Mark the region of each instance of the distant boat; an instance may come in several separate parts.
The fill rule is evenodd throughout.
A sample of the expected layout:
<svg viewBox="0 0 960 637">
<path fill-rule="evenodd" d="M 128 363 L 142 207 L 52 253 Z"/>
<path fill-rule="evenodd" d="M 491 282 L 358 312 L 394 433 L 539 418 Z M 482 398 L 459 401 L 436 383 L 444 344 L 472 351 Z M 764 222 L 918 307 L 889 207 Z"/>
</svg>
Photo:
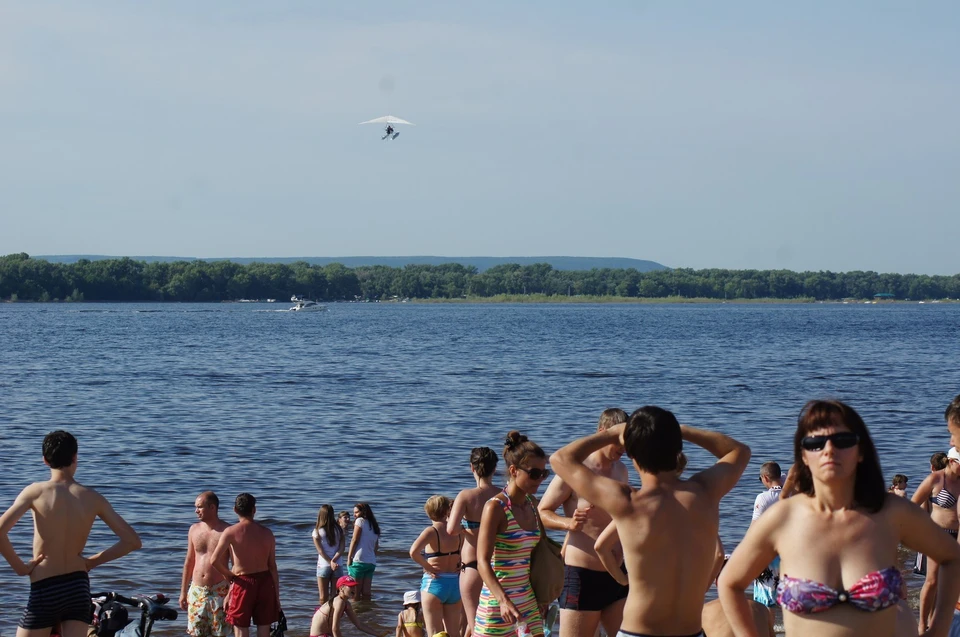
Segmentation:
<svg viewBox="0 0 960 637">
<path fill-rule="evenodd" d="M 290 300 L 296 305 L 288 309 L 291 311 L 302 311 L 308 309 L 320 310 L 321 311 L 326 309 L 324 306 L 317 304 L 317 302 L 293 295 Z"/>
<path fill-rule="evenodd" d="M 267 301 L 265 302 L 270 303 L 274 303 L 276 300 L 277 299 L 269 298 L 265 300 Z"/>
</svg>

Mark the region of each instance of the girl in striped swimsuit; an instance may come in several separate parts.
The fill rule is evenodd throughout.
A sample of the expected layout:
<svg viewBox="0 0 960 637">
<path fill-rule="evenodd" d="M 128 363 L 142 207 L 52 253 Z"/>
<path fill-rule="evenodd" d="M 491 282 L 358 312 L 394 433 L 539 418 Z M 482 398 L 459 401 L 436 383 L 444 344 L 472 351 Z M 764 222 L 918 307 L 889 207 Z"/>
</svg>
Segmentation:
<svg viewBox="0 0 960 637">
<path fill-rule="evenodd" d="M 480 637 L 502 637 L 519 634 L 523 637 L 543 637 L 543 624 L 539 608 L 530 583 L 530 556 L 541 535 L 535 502 L 532 496 L 549 473 L 546 467 L 546 455 L 540 447 L 515 430 L 507 435 L 503 456 L 507 466 L 509 481 L 503 492 L 488 501 L 484 507 L 481 518 L 477 548 L 478 570 L 484 582 L 476 615 L 474 634 Z"/>
</svg>

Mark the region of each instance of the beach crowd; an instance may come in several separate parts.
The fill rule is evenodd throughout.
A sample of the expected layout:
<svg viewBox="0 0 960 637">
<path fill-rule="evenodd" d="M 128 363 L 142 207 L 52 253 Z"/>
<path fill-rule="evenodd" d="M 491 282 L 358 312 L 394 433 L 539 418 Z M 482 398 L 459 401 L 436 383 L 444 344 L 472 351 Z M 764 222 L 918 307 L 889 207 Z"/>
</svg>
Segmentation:
<svg viewBox="0 0 960 637">
<path fill-rule="evenodd" d="M 669 410 L 647 405 L 629 414 L 618 408 L 602 411 L 596 430 L 549 455 L 522 432 L 509 431 L 499 454 L 489 447 L 473 448 L 469 460 L 475 483 L 452 498 L 435 494 L 424 503 L 428 524 L 410 546 L 409 555 L 423 570 L 419 589 L 403 593 L 395 626 L 383 627 L 361 620 L 352 602 L 370 599 L 382 530 L 369 503 L 359 501 L 350 513 L 322 504 L 312 531 L 319 602 L 310 626 L 310 637 L 339 637 L 344 616 L 359 630 L 377 637 L 543 637 L 552 634 L 558 618 L 560 637 L 594 637 L 600 631 L 620 637 L 773 637 L 773 606 L 780 605 L 787 637 L 915 636 L 960 637 L 960 508 L 960 394 L 944 411 L 950 449 L 931 458 L 931 472 L 908 498 L 907 477 L 897 473 L 887 485 L 869 429 L 855 409 L 838 400 L 813 400 L 801 408 L 793 438 L 793 464 L 785 476 L 776 462 L 764 462 L 758 475 L 763 488 L 755 501 L 751 525 L 730 556 L 719 539 L 719 502 L 741 479 L 751 458 L 750 447 L 720 432 L 680 424 Z M 43 439 L 43 458 L 51 479 L 27 486 L 0 518 L 0 552 L 16 573 L 30 578 L 30 590 L 19 622 L 18 637 L 85 637 L 98 620 L 91 603 L 89 571 L 142 547 L 138 534 L 100 494 L 76 481 L 78 442 L 68 431 L 53 431 Z M 190 526 L 179 599 L 191 637 L 248 637 L 252 625 L 259 637 L 282 634 L 281 585 L 274 532 L 256 520 L 256 497 L 243 492 L 234 499 L 235 524 L 222 520 L 218 495 L 206 490 L 194 500 L 197 522 Z M 901 546 L 917 552 L 915 571 L 926 576 L 916 612 L 909 606 L 897 554 Z M 35 523 L 32 557 L 23 560 L 9 541 L 9 531 L 29 510 Z M 85 557 L 87 537 L 97 517 L 118 537 L 115 545 Z M 685 445 L 699 446 L 717 459 L 708 468 L 685 477 Z M 640 489 L 629 486 L 625 454 L 640 476 Z M 565 531 L 562 546 L 547 537 L 547 530 Z M 505 484 L 495 484 L 496 469 L 502 460 Z M 703 604 L 708 591 L 715 585 L 719 599 Z"/>
</svg>

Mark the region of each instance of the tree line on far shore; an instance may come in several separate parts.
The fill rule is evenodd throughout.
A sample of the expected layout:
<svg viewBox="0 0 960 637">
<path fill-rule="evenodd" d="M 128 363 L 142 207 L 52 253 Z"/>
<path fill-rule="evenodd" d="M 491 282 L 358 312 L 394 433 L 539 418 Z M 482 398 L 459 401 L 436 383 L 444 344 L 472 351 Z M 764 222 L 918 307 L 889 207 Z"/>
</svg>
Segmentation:
<svg viewBox="0 0 960 637">
<path fill-rule="evenodd" d="M 632 269 L 596 269 L 585 271 L 560 271 L 547 264 L 502 264 L 479 273 L 476 268 L 457 264 L 359 267 L 349 268 L 337 263 L 321 266 L 300 262 L 290 264 L 258 263 L 242 265 L 226 261 L 142 262 L 127 258 L 93 261 L 82 259 L 72 264 L 52 263 L 21 253 L 0 257 L 0 300 L 29 301 L 144 301 L 211 302 L 244 299 L 285 299 L 292 295 L 323 301 L 386 300 L 394 298 L 445 299 L 506 295 L 599 296 L 654 298 L 673 297 L 721 299 L 807 299 L 814 300 L 869 299 L 878 294 L 913 300 L 960 298 L 960 275 L 945 276 L 865 272 L 796 272 L 785 270 L 678 269 L 643 272 Z"/>
</svg>

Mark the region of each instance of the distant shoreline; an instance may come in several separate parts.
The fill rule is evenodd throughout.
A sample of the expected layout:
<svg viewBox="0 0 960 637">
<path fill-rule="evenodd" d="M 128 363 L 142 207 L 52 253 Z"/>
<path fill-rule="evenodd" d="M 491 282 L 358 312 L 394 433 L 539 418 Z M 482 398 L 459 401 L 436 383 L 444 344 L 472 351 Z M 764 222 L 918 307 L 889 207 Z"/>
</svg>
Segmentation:
<svg viewBox="0 0 960 637">
<path fill-rule="evenodd" d="M 865 299 L 841 300 L 818 300 L 811 298 L 718 299 L 705 297 L 630 297 L 583 295 L 577 296 L 528 294 L 524 295 L 500 295 L 488 297 L 446 298 L 411 298 L 403 300 L 395 299 L 380 301 L 320 301 L 322 305 L 343 304 L 383 305 L 402 304 L 629 304 L 652 304 L 675 305 L 708 304 L 749 305 L 806 304 L 837 305 L 878 305 L 957 304 L 960 300 L 955 299 L 915 301 L 909 300 L 897 300 L 869 301 Z M 137 300 L 122 301 L 20 300 L 0 299 L 0 303 L 7 304 L 161 304 L 166 305 L 185 304 L 238 304 L 282 306 L 289 303 L 285 301 L 270 302 L 254 300 L 208 301 L 171 301 Z"/>
<path fill-rule="evenodd" d="M 865 299 L 857 299 L 845 301 L 837 300 L 827 300 L 819 301 L 813 298 L 802 298 L 720 299 L 704 297 L 651 297 L 585 296 L 535 295 L 501 295 L 490 297 L 471 297 L 456 299 L 410 299 L 408 303 L 427 304 L 442 304 L 446 303 L 463 304 L 527 303 L 538 304 L 567 303 L 600 304 L 735 304 L 739 305 L 760 304 L 820 304 L 843 305 L 886 305 L 890 304 L 905 305 L 920 304 L 920 301 L 900 300 L 869 301 Z M 935 301 L 923 301 L 924 304 L 946 304 L 958 302 L 954 300 L 939 300 Z"/>
</svg>

